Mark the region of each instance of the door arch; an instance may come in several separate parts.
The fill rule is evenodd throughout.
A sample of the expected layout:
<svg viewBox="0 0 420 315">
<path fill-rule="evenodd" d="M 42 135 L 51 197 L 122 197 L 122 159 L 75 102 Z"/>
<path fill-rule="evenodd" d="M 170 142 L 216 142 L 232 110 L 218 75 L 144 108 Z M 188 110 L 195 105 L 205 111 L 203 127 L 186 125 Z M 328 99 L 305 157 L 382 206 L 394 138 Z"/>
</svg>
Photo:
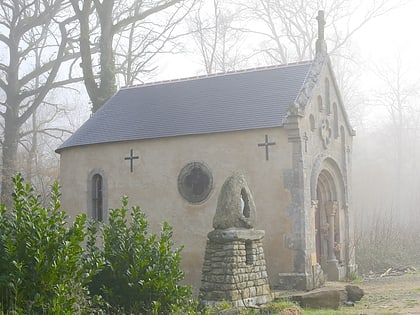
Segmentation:
<svg viewBox="0 0 420 315">
<path fill-rule="evenodd" d="M 336 215 L 335 213 L 338 205 L 337 198 L 337 192 L 336 185 L 332 176 L 327 170 L 323 169 L 318 176 L 316 194 L 318 202 L 315 211 L 315 222 L 316 234 L 315 238 L 317 263 L 321 265 L 322 268 L 325 272 L 327 265 L 327 260 L 336 259 L 335 253 L 332 249 L 332 247 L 337 240 L 336 239 L 339 234 L 339 225 L 334 224 Z M 334 223 L 330 221 L 334 219 Z M 333 232 L 333 236 L 329 235 Z M 332 212 L 335 215 L 331 216 Z"/>
<path fill-rule="evenodd" d="M 324 273 L 331 274 L 327 277 L 332 280 L 336 276 L 330 276 L 333 274 L 340 274 L 338 270 L 345 260 L 346 254 L 345 244 L 347 239 L 346 235 L 347 225 L 344 205 L 347 199 L 344 182 L 344 178 L 337 163 L 330 157 L 321 157 L 314 165 L 311 180 L 311 197 L 315 206 L 314 209 L 313 223 L 314 229 L 313 235 L 314 253 L 316 257 L 316 261 L 321 267 Z M 333 272 L 332 265 L 337 266 L 337 272 Z"/>
</svg>

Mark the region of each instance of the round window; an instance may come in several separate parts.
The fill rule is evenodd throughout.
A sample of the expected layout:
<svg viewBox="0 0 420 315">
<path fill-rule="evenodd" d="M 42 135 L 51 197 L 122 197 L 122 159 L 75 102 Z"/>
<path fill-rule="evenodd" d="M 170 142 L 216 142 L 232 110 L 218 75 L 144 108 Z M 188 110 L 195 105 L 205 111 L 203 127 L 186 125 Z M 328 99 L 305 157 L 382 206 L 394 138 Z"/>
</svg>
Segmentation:
<svg viewBox="0 0 420 315">
<path fill-rule="evenodd" d="M 178 189 L 182 197 L 191 203 L 199 203 L 205 200 L 208 196 L 212 188 L 213 183 L 213 179 L 210 171 L 207 166 L 200 162 L 191 162 L 184 166 L 180 172 L 178 179 Z"/>
</svg>

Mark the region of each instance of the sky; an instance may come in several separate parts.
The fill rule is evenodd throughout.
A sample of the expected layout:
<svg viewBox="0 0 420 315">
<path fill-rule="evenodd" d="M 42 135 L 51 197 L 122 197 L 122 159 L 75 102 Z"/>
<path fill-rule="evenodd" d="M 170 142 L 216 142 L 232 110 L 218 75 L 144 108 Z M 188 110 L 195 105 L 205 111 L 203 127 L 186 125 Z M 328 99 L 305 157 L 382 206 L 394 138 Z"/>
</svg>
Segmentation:
<svg viewBox="0 0 420 315">
<path fill-rule="evenodd" d="M 403 62 L 409 64 L 407 66 L 420 73 L 420 38 L 419 34 L 420 30 L 420 0 L 411 0 L 409 3 L 391 11 L 386 14 L 371 21 L 355 34 L 352 40 L 353 45 L 358 51 L 362 61 L 366 66 L 363 72 L 366 73 L 366 82 L 373 83 L 367 72 L 372 64 L 392 63 L 399 55 L 403 60 Z M 203 74 L 202 67 L 191 60 L 191 56 L 187 57 L 179 55 L 173 55 L 159 60 L 160 72 L 149 80 L 155 81 L 188 77 Z"/>
<path fill-rule="evenodd" d="M 420 62 L 420 38 L 419 34 L 420 28 L 420 0 L 411 0 L 409 3 L 384 15 L 372 21 L 363 28 L 353 39 L 359 46 L 360 51 L 366 59 L 381 62 L 393 61 L 400 52 L 402 57 L 407 58 L 411 63 L 415 62 L 415 66 L 419 66 Z"/>
<path fill-rule="evenodd" d="M 402 73 L 402 82 L 407 86 L 416 83 L 420 84 L 420 38 L 419 34 L 420 28 L 420 0 L 411 0 L 409 3 L 389 12 L 385 15 L 377 18 L 373 20 L 369 23 L 353 38 L 353 42 L 357 47 L 361 62 L 361 74 L 359 87 L 365 95 L 369 96 L 385 90 L 383 84 L 374 71 L 386 69 L 392 69 L 393 72 L 397 67 L 397 63 L 400 62 Z M 380 128 L 384 120 L 387 120 L 388 114 L 385 108 L 370 107 L 364 113 L 365 125 L 373 129 Z"/>
<path fill-rule="evenodd" d="M 368 22 L 360 31 L 356 32 L 352 40 L 352 45 L 358 54 L 362 65 L 361 76 L 362 88 L 366 91 L 376 88 L 380 88 L 379 83 L 372 71 L 375 66 L 392 65 L 396 62 L 396 58 L 400 57 L 404 66 L 410 71 L 412 76 L 420 78 L 420 43 L 420 0 L 408 0 L 408 4 L 404 5 Z M 154 63 L 160 67 L 156 74 L 146 80 L 146 82 L 152 82 L 190 77 L 203 74 L 203 67 L 191 55 L 187 56 L 181 54 L 177 55 L 168 55 L 158 58 Z"/>
</svg>

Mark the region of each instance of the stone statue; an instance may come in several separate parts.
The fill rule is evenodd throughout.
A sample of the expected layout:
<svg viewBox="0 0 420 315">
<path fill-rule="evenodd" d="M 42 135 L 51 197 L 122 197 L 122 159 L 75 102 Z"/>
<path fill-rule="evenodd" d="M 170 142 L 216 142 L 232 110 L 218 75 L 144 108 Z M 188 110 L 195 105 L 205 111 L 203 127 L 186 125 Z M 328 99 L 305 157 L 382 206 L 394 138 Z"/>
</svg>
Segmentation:
<svg viewBox="0 0 420 315">
<path fill-rule="evenodd" d="M 200 299 L 203 304 L 213 305 L 222 301 L 229 301 L 235 306 L 245 306 L 265 304 L 270 298 L 270 291 L 262 241 L 265 233 L 263 230 L 255 230 L 256 216 L 256 208 L 250 191 L 243 175 L 235 174 L 228 178 L 223 185 L 219 196 L 215 215 L 213 219 L 213 226 L 214 230 L 209 232 L 206 247 L 200 291 Z"/>
<path fill-rule="evenodd" d="M 245 228 L 247 229 L 254 228 L 256 220 L 256 209 L 255 204 L 247 183 L 243 175 L 238 174 L 234 174 L 226 180 L 221 189 L 217 204 L 216 213 L 213 219 L 213 228 L 216 229 L 241 228 Z"/>
</svg>

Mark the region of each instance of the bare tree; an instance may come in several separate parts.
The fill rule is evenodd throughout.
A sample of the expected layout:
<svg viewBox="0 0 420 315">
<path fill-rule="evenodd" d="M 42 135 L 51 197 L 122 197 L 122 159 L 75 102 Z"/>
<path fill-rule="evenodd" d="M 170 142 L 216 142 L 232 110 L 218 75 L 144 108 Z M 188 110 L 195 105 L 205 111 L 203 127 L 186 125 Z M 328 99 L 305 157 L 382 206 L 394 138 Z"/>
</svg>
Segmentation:
<svg viewBox="0 0 420 315">
<path fill-rule="evenodd" d="M 152 75 L 158 67 L 154 64 L 155 57 L 158 55 L 178 53 L 184 51 L 178 40 L 186 34 L 177 28 L 182 22 L 189 10 L 181 5 L 168 10 L 161 11 L 154 16 L 153 20 L 147 19 L 136 21 L 131 24 L 123 31 L 115 35 L 115 60 L 117 80 L 117 85 L 131 85 L 144 82 L 145 77 Z"/>
<path fill-rule="evenodd" d="M 377 91 L 371 96 L 371 104 L 376 107 L 377 112 L 379 107 L 385 110 L 387 120 L 384 124 L 388 130 L 387 134 L 388 142 L 392 147 L 385 146 L 391 152 L 387 156 L 393 159 L 392 163 L 394 172 L 391 182 L 393 182 L 393 190 L 394 204 L 398 207 L 402 207 L 403 203 L 407 206 L 403 199 L 407 199 L 406 197 L 419 195 L 416 191 L 412 191 L 408 192 L 408 187 L 413 187 L 413 182 L 407 183 L 413 176 L 417 168 L 417 149 L 420 145 L 419 131 L 420 109 L 417 102 L 420 98 L 420 79 L 416 79 L 410 78 L 409 73 L 403 66 L 402 59 L 398 57 L 395 64 L 389 64 L 376 67 L 374 71 L 381 84 Z"/>
<path fill-rule="evenodd" d="M 20 133 L 17 170 L 24 174 L 26 181 L 30 182 L 33 188 L 43 196 L 47 195 L 53 182 L 58 178 L 59 161 L 57 156 L 54 151 L 63 140 L 67 136 L 72 132 L 68 126 L 66 116 L 69 111 L 67 104 L 62 105 L 50 100 L 58 100 L 55 94 L 48 99 L 32 114 L 30 119 L 22 126 Z"/>
<path fill-rule="evenodd" d="M 180 17 L 174 13 L 186 14 L 183 9 L 188 10 L 195 0 L 163 0 L 133 1 L 111 0 L 107 1 L 91 0 L 70 0 L 80 25 L 80 37 L 81 65 L 86 89 L 92 104 L 92 112 L 97 111 L 116 90 L 116 80 L 120 65 L 130 70 L 124 73 L 126 83 L 132 83 L 134 80 L 133 76 L 146 69 L 146 64 L 156 52 L 163 48 L 166 41 L 164 37 L 169 36 Z M 169 21 L 165 22 L 163 26 L 159 26 L 160 31 L 158 34 L 156 18 L 159 13 L 166 12 L 172 9 Z M 131 46 L 122 45 L 124 49 L 129 48 L 127 61 L 120 61 L 124 50 L 119 50 L 117 43 L 123 39 L 127 39 L 126 44 Z M 153 47 L 154 52 L 150 54 L 145 53 L 145 50 Z M 134 62 L 136 57 L 143 58 L 143 61 Z M 143 35 L 138 35 L 141 30 Z M 99 61 L 96 63 L 96 56 Z"/>
<path fill-rule="evenodd" d="M 377 85 L 369 87 L 367 105 L 371 112 L 372 120 L 367 128 L 359 130 L 353 156 L 353 206 L 357 222 L 356 226 L 358 238 L 358 260 L 364 271 L 379 270 L 393 266 L 414 264 L 417 258 L 415 254 L 419 249 L 418 237 L 420 230 L 418 211 L 420 184 L 419 172 L 420 142 L 420 81 L 416 73 L 411 73 L 412 63 L 409 68 L 400 56 L 389 62 L 374 66 L 373 76 L 369 79 Z"/>
<path fill-rule="evenodd" d="M 35 189 L 40 192 L 42 196 L 46 196 L 50 189 L 50 187 L 58 177 L 58 161 L 56 156 L 51 156 L 51 152 L 54 152 L 54 146 L 57 146 L 63 140 L 63 136 L 72 132 L 66 127 L 61 127 L 63 114 L 66 114 L 65 106 L 50 101 L 56 97 L 51 93 L 44 99 L 43 103 L 34 110 L 30 118 L 22 126 L 20 130 L 19 144 L 22 149 L 18 155 L 18 162 L 17 169 L 24 174 L 26 181 L 30 182 Z M 41 67 L 43 46 L 42 44 L 40 48 L 34 51 L 35 68 Z M 40 86 L 40 77 L 34 79 L 34 88 L 38 89 Z M 26 163 L 19 163 L 22 159 L 26 159 Z"/>
<path fill-rule="evenodd" d="M 249 0 L 239 4 L 248 10 L 248 14 L 255 17 L 255 27 L 247 30 L 263 37 L 259 51 L 267 58 L 266 62 L 284 64 L 291 61 L 301 61 L 313 58 L 317 32 L 316 23 L 312 23 L 316 18 L 318 10 L 323 9 L 326 15 L 326 30 L 329 34 L 326 38 L 330 55 L 342 54 L 341 48 L 346 45 L 352 36 L 371 20 L 388 12 L 394 8 L 406 2 L 399 0 L 392 1 L 386 0 L 355 1 L 351 0 L 323 0 L 311 1 L 305 0 L 301 1 L 289 0 Z"/>
<path fill-rule="evenodd" d="M 207 74 L 230 71 L 234 70 L 245 65 L 248 57 L 244 52 L 246 37 L 243 30 L 244 17 L 239 7 L 231 4 L 230 2 L 218 0 L 213 0 L 211 3 L 203 1 L 188 21 L 189 28 Z"/>
<path fill-rule="evenodd" d="M 2 0 L 0 4 L 0 51 L 4 54 L 0 62 L 0 115 L 2 119 L 1 124 L 3 135 L 1 140 L 2 148 L 2 184 L 1 197 L 3 202 L 8 203 L 11 193 L 11 177 L 15 174 L 18 146 L 21 136 L 21 127 L 44 101 L 49 92 L 53 89 L 78 80 L 74 78 L 57 79 L 57 75 L 61 66 L 67 61 L 74 59 L 77 54 L 68 45 L 68 37 L 72 30 L 66 28 L 71 19 L 65 11 L 66 4 L 64 0 L 37 0 L 33 1 L 17 0 Z M 36 56 L 41 56 L 39 62 L 36 62 Z"/>
</svg>

